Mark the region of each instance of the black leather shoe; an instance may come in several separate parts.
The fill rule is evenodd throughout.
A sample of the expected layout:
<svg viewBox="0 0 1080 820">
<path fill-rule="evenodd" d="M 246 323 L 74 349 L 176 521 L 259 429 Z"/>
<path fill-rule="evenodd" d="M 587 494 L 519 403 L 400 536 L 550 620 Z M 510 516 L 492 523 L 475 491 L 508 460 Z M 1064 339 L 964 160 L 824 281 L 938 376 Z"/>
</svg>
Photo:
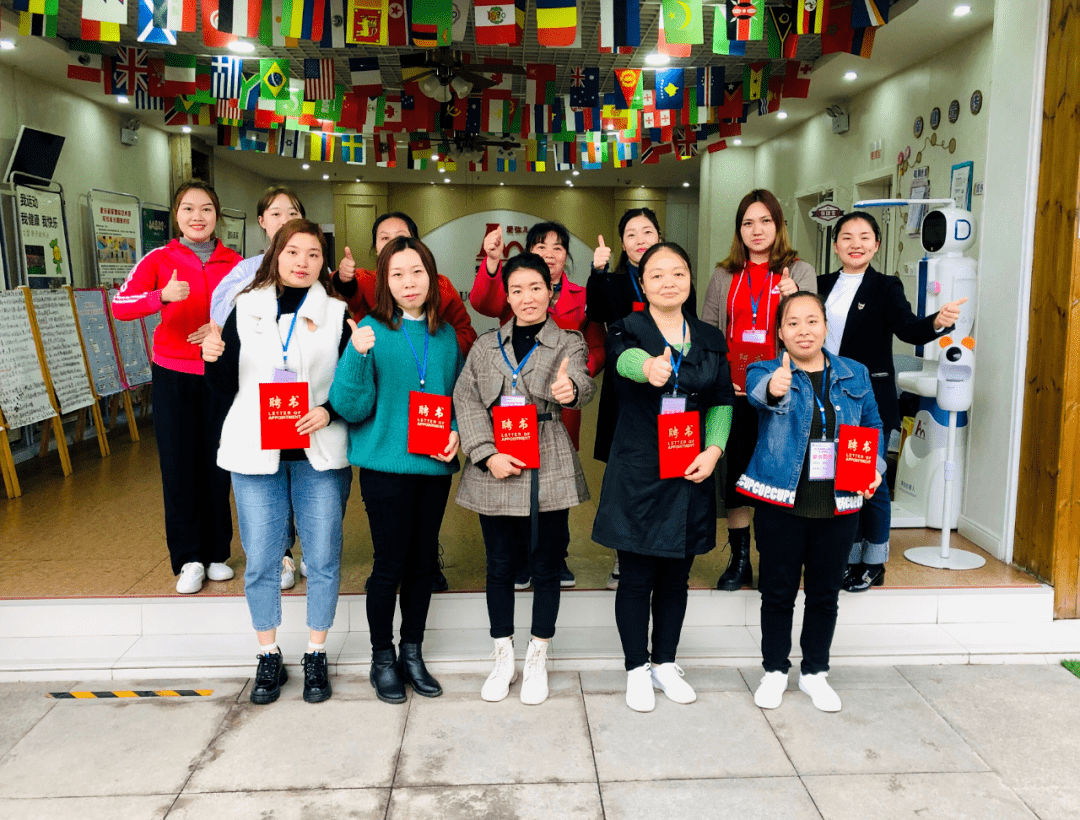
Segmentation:
<svg viewBox="0 0 1080 820">
<path fill-rule="evenodd" d="M 443 592 L 448 591 L 449 587 L 448 582 L 442 570 L 438 569 L 434 577 L 432 583 L 432 592 Z"/>
<path fill-rule="evenodd" d="M 411 685 L 417 694 L 426 697 L 437 697 L 443 693 L 442 687 L 435 678 L 433 678 L 427 670 L 422 657 L 420 644 L 403 644 L 399 646 L 398 672 L 401 679 Z"/>
<path fill-rule="evenodd" d="M 318 703 L 329 699 L 333 693 L 328 673 L 328 660 L 325 652 L 306 653 L 301 660 L 305 675 L 303 698 L 306 703 Z"/>
<path fill-rule="evenodd" d="M 279 698 L 282 685 L 288 681 L 288 674 L 283 661 L 283 657 L 279 651 L 273 653 L 257 655 L 258 665 L 250 697 L 251 702 L 261 705 L 272 703 Z"/>
<path fill-rule="evenodd" d="M 738 535 L 733 533 L 730 540 L 731 556 L 728 567 L 718 580 L 715 589 L 726 591 L 737 591 L 745 586 L 750 587 L 753 581 L 752 568 L 750 562 L 750 541 L 748 527 L 744 532 L 740 531 Z"/>
<path fill-rule="evenodd" d="M 872 565 L 864 568 L 863 572 L 854 582 L 851 586 L 846 586 L 847 591 L 854 593 L 865 592 L 873 586 L 882 586 L 884 582 L 885 570 L 883 565 Z"/>
<path fill-rule="evenodd" d="M 842 583 L 842 589 L 846 591 L 850 591 L 852 586 L 860 581 L 865 570 L 865 566 L 860 563 L 848 564 Z"/>
<path fill-rule="evenodd" d="M 378 698 L 386 703 L 403 703 L 406 699 L 406 693 L 405 688 L 397 669 L 394 648 L 386 650 L 374 650 L 372 654 L 372 662 L 369 678 Z"/>
</svg>

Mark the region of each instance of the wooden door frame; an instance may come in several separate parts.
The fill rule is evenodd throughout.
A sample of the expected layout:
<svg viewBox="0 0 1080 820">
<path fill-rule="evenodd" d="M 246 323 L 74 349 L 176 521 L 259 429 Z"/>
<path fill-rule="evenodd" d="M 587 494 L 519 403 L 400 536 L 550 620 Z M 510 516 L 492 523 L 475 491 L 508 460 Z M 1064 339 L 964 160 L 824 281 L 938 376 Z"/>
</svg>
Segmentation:
<svg viewBox="0 0 1080 820">
<path fill-rule="evenodd" d="M 1068 75 L 1080 59 L 1080 23 L 1074 0 L 1051 0 L 1050 5 L 1041 150 L 1034 242 L 1026 374 L 1015 529 L 1014 562 L 1055 586 L 1055 618 L 1080 618 L 1080 83 Z"/>
</svg>

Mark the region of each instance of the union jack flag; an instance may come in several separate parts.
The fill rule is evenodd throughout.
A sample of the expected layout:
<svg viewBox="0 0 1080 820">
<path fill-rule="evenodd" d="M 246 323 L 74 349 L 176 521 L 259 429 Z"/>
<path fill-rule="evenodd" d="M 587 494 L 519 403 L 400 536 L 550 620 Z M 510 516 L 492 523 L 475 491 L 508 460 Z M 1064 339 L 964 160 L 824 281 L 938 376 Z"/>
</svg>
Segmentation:
<svg viewBox="0 0 1080 820">
<path fill-rule="evenodd" d="M 148 88 L 148 66 L 146 50 L 138 48 L 121 46 L 117 48 L 117 54 L 113 61 L 113 75 L 114 93 L 134 96 L 140 91 L 146 92 Z"/>
<path fill-rule="evenodd" d="M 573 87 L 584 87 L 585 83 L 585 70 L 581 67 L 578 67 L 571 69 L 570 75 Z"/>
</svg>

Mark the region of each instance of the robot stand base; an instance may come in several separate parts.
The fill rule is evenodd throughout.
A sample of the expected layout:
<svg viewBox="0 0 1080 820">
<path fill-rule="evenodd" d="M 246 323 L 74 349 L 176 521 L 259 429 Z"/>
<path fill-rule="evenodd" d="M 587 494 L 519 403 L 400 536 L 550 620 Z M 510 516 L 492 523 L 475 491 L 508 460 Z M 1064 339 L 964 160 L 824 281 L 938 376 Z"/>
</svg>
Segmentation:
<svg viewBox="0 0 1080 820">
<path fill-rule="evenodd" d="M 972 552 L 954 549 L 950 549 L 948 557 L 941 557 L 941 546 L 923 546 L 906 550 L 904 554 L 906 559 L 914 563 L 934 568 L 957 570 L 968 570 L 982 567 L 986 562 L 985 558 Z"/>
</svg>

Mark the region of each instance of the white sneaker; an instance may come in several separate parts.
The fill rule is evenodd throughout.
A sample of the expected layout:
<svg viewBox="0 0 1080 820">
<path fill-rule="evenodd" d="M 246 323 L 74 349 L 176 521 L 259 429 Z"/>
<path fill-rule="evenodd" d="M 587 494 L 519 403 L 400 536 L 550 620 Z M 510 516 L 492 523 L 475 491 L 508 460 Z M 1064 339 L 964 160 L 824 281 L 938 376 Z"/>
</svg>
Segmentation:
<svg viewBox="0 0 1080 820">
<path fill-rule="evenodd" d="M 676 663 L 672 662 L 652 666 L 651 671 L 652 682 L 655 688 L 659 688 L 669 699 L 677 703 L 684 704 L 693 703 L 696 699 L 696 694 L 692 687 L 683 680 L 684 672 Z"/>
<path fill-rule="evenodd" d="M 781 704 L 783 695 L 788 685 L 788 676 L 786 672 L 774 671 L 765 673 L 754 696 L 754 702 L 759 708 L 770 709 L 778 708 Z"/>
<path fill-rule="evenodd" d="M 827 672 L 813 674 L 800 674 L 799 683 L 800 690 L 810 696 L 815 707 L 821 711 L 830 712 L 837 712 L 841 710 L 842 706 L 840 698 L 827 681 Z"/>
<path fill-rule="evenodd" d="M 307 578 L 308 574 L 305 558 L 301 557 L 300 566 L 300 572 L 301 576 Z"/>
<path fill-rule="evenodd" d="M 549 693 L 546 663 L 546 653 L 548 646 L 547 641 L 530 640 L 523 670 L 520 698 L 522 703 L 528 705 L 539 705 L 547 699 Z"/>
<path fill-rule="evenodd" d="M 627 672 L 627 680 L 626 703 L 632 709 L 639 712 L 652 712 L 655 707 L 655 697 L 650 664 L 646 663 L 642 666 Z"/>
<path fill-rule="evenodd" d="M 296 569 L 294 560 L 288 556 L 283 556 L 282 567 L 280 581 L 280 589 L 285 590 L 292 589 L 295 585 L 295 575 Z"/>
<path fill-rule="evenodd" d="M 182 594 L 194 594 L 199 592 L 202 588 L 205 577 L 205 570 L 201 562 L 190 562 L 183 565 L 179 576 L 176 583 L 176 592 Z"/>
<path fill-rule="evenodd" d="M 618 558 L 617 560 L 616 558 L 612 571 L 610 572 L 606 587 L 610 590 L 617 591 L 619 583 L 620 574 Z"/>
<path fill-rule="evenodd" d="M 483 700 L 491 702 L 501 701 L 507 697 L 510 685 L 517 679 L 512 637 L 494 639 L 495 647 L 491 656 L 495 661 L 494 669 L 490 674 L 482 687 L 481 696 Z"/>
<path fill-rule="evenodd" d="M 208 565 L 206 572 L 206 577 L 212 581 L 227 581 L 233 579 L 235 576 L 234 570 L 225 563 L 215 562 Z"/>
</svg>

